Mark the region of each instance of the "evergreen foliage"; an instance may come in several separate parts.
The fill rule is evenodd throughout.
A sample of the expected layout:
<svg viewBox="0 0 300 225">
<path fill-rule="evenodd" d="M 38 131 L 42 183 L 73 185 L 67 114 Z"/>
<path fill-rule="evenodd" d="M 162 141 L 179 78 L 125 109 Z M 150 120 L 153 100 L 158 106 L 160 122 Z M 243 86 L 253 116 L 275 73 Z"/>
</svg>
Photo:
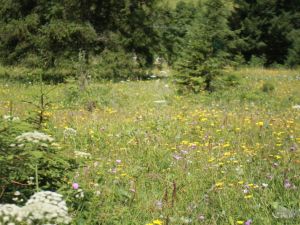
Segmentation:
<svg viewBox="0 0 300 225">
<path fill-rule="evenodd" d="M 174 10 L 170 10 L 168 7 L 160 8 L 158 14 L 158 18 L 155 22 L 155 27 L 158 31 L 160 38 L 162 49 L 160 53 L 167 61 L 169 65 L 173 65 L 178 58 L 182 49 L 184 48 L 184 39 L 190 26 L 193 23 L 197 9 L 194 4 L 189 4 L 183 1 L 179 1 L 176 6 Z"/>
<path fill-rule="evenodd" d="M 235 0 L 236 5 L 236 9 L 230 21 L 232 30 L 236 31 L 244 41 L 244 45 L 242 49 L 242 53 L 247 61 L 250 60 L 253 55 L 259 57 L 266 57 L 266 65 L 271 65 L 275 63 L 282 64 L 286 62 L 291 66 L 295 65 L 294 60 L 300 57 L 297 48 L 299 37 L 295 37 L 295 30 L 299 29 L 300 23 L 300 5 L 298 0 L 291 0 L 287 1 L 277 0 L 261 0 L 257 1 L 249 0 Z"/>
<path fill-rule="evenodd" d="M 202 90 L 211 90 L 211 83 L 214 78 L 220 74 L 220 69 L 224 66 L 226 61 L 229 57 L 229 49 L 235 34 L 229 29 L 228 22 L 228 18 L 231 14 L 232 8 L 228 2 L 223 0 L 211 0 L 203 5 L 202 9 L 195 20 L 185 39 L 185 47 L 176 65 L 177 71 L 176 79 L 177 83 L 184 86 L 184 89 L 193 90 L 194 92 L 198 92 Z"/>
<path fill-rule="evenodd" d="M 155 1 L 129 0 L 115 0 L 95 1 L 77 0 L 55 1 L 20 1 L 22 0 L 11 1 L 1 0 L 0 4 L 4 6 L 0 10 L 0 57 L 2 62 L 8 64 L 14 64 L 22 62 L 23 58 L 38 56 L 47 67 L 51 67 L 56 66 L 60 58 L 73 58 L 77 56 L 79 51 L 84 50 L 88 56 L 92 53 L 101 53 L 108 45 L 113 46 L 117 45 L 129 52 L 133 52 L 145 59 L 148 64 L 151 64 L 153 60 L 153 49 L 157 42 L 155 33 L 150 21 Z M 119 36 L 116 40 L 110 38 Z M 116 35 L 110 35 L 113 31 Z"/>
<path fill-rule="evenodd" d="M 0 63 L 6 65 L 21 65 L 28 68 L 42 69 L 50 74 L 49 79 L 62 80 L 56 78 L 64 75 L 59 73 L 52 76 L 50 71 L 58 71 L 69 70 L 66 74 L 76 74 L 72 69 L 77 62 L 78 53 L 84 51 L 86 55 L 86 64 L 99 58 L 98 67 L 102 68 L 96 77 L 102 79 L 111 77 L 115 80 L 130 78 L 139 78 L 143 70 L 152 66 L 156 56 L 162 57 L 169 65 L 178 71 L 178 82 L 186 84 L 197 92 L 202 89 L 210 89 L 210 83 L 225 64 L 229 63 L 234 66 L 244 63 L 263 66 L 285 65 L 293 68 L 300 64 L 300 5 L 298 0 L 242 0 L 222 1 L 211 0 L 185 1 L 172 1 L 169 6 L 167 1 L 159 2 L 155 0 L 146 1 L 142 0 L 67 0 L 63 1 L 55 0 L 51 1 L 41 0 L 0 0 Z M 110 61 L 110 58 L 120 59 L 111 67 L 116 67 L 115 73 L 105 72 L 106 68 L 103 62 Z M 136 62 L 131 61 L 132 56 L 136 56 Z M 89 70 L 95 67 L 86 66 Z"/>
</svg>

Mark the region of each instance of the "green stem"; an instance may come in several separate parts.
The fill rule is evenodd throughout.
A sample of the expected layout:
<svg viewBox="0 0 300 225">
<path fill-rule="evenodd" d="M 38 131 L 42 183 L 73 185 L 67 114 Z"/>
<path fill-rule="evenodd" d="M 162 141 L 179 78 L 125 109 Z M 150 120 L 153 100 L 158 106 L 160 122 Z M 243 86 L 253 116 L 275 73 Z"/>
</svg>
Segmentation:
<svg viewBox="0 0 300 225">
<path fill-rule="evenodd" d="M 39 185 L 38 174 L 38 167 L 36 163 L 35 170 L 35 174 L 36 186 L 36 190 L 38 193 L 39 189 Z"/>
</svg>

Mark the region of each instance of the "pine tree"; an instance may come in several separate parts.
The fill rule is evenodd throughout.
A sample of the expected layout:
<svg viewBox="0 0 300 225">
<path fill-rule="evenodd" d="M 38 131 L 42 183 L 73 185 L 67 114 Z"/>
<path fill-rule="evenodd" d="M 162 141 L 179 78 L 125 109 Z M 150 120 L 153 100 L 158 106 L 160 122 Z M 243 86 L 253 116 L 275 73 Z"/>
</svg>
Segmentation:
<svg viewBox="0 0 300 225">
<path fill-rule="evenodd" d="M 228 18 L 231 14 L 232 10 L 232 5 L 227 3 L 229 1 L 221 0 L 212 0 L 206 2 L 202 7 L 186 37 L 185 41 L 186 45 L 176 65 L 176 81 L 180 86 L 180 90 L 191 90 L 194 92 L 198 92 L 202 90 L 212 90 L 211 83 L 215 77 L 219 75 L 225 61 L 229 56 L 228 52 L 230 47 L 231 42 L 234 38 L 234 35 L 229 28 L 228 23 Z"/>
</svg>

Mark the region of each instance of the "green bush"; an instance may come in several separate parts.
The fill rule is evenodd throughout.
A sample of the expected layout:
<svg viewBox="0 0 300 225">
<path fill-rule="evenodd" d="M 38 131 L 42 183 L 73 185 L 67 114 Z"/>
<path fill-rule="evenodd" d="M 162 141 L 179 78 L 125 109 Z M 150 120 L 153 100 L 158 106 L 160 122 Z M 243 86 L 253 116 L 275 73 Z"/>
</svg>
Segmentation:
<svg viewBox="0 0 300 225">
<path fill-rule="evenodd" d="M 43 81 L 46 83 L 55 83 L 53 84 L 64 82 L 70 77 L 74 77 L 76 73 L 73 69 L 69 68 L 53 68 L 46 70 L 40 69 L 42 68 L 12 67 L 2 67 L 0 70 L 0 79 L 14 81 L 22 82 L 26 83 L 31 82 L 40 82 L 40 77 L 42 76 Z"/>
<path fill-rule="evenodd" d="M 141 65 L 137 61 L 132 54 L 129 54 L 123 51 L 116 51 L 104 50 L 101 55 L 96 65 L 94 65 L 92 70 L 93 78 L 99 80 L 110 80 L 115 81 L 128 80 L 134 80 L 141 79 L 145 78 L 144 71 Z"/>
<path fill-rule="evenodd" d="M 273 83 L 269 82 L 265 82 L 261 88 L 262 91 L 266 93 L 268 93 L 274 91 L 275 87 Z"/>
<path fill-rule="evenodd" d="M 233 74 L 225 74 L 225 75 L 218 77 L 213 81 L 211 87 L 212 85 L 212 90 L 222 90 L 227 88 L 234 87 L 238 86 L 240 83 L 240 79 L 237 75 Z"/>
<path fill-rule="evenodd" d="M 263 67 L 266 63 L 266 58 L 264 56 L 260 57 L 256 56 L 253 55 L 250 60 L 248 64 L 249 64 L 250 67 Z"/>
</svg>

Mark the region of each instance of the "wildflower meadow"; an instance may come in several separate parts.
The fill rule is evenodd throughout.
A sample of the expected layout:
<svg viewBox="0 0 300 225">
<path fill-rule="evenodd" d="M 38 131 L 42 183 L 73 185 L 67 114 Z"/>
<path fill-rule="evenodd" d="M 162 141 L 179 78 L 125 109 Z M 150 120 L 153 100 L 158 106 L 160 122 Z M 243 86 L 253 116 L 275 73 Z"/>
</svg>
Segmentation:
<svg viewBox="0 0 300 225">
<path fill-rule="evenodd" d="M 87 225 L 91 224 L 150 225 L 212 224 L 249 225 L 300 224 L 300 91 L 300 70 L 244 68 L 227 71 L 229 78 L 222 81 L 231 83 L 232 87 L 228 89 L 219 88 L 215 91 L 183 95 L 179 94 L 172 80 L 164 76 L 155 76 L 143 81 L 125 81 L 117 83 L 90 83 L 83 92 L 73 80 L 57 85 L 0 80 L 0 225 L 46 224 L 72 224 Z"/>
</svg>

